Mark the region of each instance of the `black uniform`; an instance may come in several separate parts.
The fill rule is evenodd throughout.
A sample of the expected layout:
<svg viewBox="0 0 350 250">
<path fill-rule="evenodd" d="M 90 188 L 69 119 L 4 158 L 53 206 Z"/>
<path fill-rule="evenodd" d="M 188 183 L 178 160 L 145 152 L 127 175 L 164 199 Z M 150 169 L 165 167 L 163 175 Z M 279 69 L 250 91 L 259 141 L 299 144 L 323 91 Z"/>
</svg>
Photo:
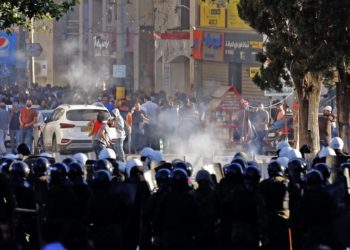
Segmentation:
<svg viewBox="0 0 350 250">
<path fill-rule="evenodd" d="M 261 182 L 260 187 L 262 198 L 261 210 L 260 211 L 261 224 L 262 244 L 263 249 L 280 250 L 289 249 L 289 227 L 288 223 L 289 215 L 289 203 L 288 180 L 281 176 L 275 176 L 265 180 Z"/>
</svg>

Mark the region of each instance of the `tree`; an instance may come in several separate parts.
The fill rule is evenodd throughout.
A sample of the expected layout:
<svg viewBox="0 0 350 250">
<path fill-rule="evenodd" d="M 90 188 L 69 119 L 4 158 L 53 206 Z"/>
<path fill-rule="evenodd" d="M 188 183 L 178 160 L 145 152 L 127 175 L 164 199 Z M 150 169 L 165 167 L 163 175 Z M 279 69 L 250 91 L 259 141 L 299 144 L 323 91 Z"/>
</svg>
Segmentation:
<svg viewBox="0 0 350 250">
<path fill-rule="evenodd" d="M 33 18 L 37 20 L 40 20 L 48 18 L 55 18 L 56 20 L 60 19 L 63 15 L 71 9 L 77 4 L 78 0 L 65 0 L 60 2 L 53 0 L 2 0 L 0 3 L 0 30 L 5 30 L 10 31 L 15 25 L 29 28 L 31 25 L 31 19 Z"/>
<path fill-rule="evenodd" d="M 262 67 L 261 74 L 254 78 L 255 83 L 262 88 L 281 88 L 280 79 L 284 79 L 287 84 L 293 84 L 297 93 L 300 105 L 300 119 L 299 126 L 302 143 L 306 141 L 306 132 L 310 128 L 310 136 L 308 140 L 315 153 L 319 148 L 318 115 L 321 83 L 331 68 L 346 64 L 344 54 L 348 52 L 348 40 L 349 32 L 347 32 L 350 10 L 348 1 L 331 0 L 327 1 L 305 0 L 294 1 L 286 0 L 241 0 L 239 6 L 239 13 L 242 19 L 246 20 L 251 26 L 259 32 L 267 35 L 269 41 L 264 54 L 260 56 L 261 61 L 269 59 L 271 63 L 266 68 Z M 292 73 L 290 78 L 286 72 Z M 347 117 L 343 118 L 348 121 Z"/>
</svg>

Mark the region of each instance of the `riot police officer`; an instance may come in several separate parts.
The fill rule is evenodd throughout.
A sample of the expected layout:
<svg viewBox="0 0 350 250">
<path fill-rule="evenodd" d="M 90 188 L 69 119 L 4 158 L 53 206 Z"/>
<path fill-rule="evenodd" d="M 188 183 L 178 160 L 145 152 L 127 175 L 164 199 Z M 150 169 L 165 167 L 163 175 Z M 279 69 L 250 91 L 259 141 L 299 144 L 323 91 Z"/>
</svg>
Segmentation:
<svg viewBox="0 0 350 250">
<path fill-rule="evenodd" d="M 261 220 L 260 224 L 262 235 L 262 245 L 263 249 L 281 250 L 288 249 L 290 244 L 289 239 L 289 228 L 288 224 L 289 214 L 289 202 L 288 181 L 284 176 L 284 168 L 276 161 L 271 161 L 268 166 L 268 172 L 269 178 L 261 182 L 260 189 L 262 198 L 261 207 Z"/>
</svg>

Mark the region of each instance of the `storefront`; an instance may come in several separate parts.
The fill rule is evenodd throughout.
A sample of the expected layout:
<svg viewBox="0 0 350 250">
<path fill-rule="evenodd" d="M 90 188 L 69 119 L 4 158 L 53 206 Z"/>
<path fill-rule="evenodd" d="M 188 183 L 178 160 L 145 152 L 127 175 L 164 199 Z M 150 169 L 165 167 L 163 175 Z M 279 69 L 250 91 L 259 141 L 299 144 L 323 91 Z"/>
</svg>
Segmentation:
<svg viewBox="0 0 350 250">
<path fill-rule="evenodd" d="M 190 56 L 191 53 L 190 48 L 190 36 L 189 32 L 175 32 L 173 33 L 154 33 L 155 45 L 155 91 L 157 92 L 163 90 L 169 95 L 174 95 L 177 91 L 189 94 L 191 91 L 189 70 Z"/>
<path fill-rule="evenodd" d="M 256 60 L 256 54 L 262 50 L 262 36 L 255 33 L 230 33 L 201 30 L 195 30 L 193 34 L 193 43 L 192 54 L 195 60 L 195 80 L 198 96 L 210 96 L 219 86 L 226 85 L 234 86 L 237 91 L 246 99 L 257 100 L 260 102 L 266 102 L 267 99 L 259 88 L 253 83 L 252 78 L 259 69 L 260 65 Z"/>
</svg>

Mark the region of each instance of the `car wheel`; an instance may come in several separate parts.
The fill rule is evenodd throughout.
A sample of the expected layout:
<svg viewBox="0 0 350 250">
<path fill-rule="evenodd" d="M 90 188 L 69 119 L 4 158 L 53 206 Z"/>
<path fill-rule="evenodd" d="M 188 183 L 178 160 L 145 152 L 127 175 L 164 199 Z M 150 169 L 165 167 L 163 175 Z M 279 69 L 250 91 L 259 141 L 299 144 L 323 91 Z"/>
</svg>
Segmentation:
<svg viewBox="0 0 350 250">
<path fill-rule="evenodd" d="M 53 136 L 52 143 L 52 151 L 54 152 L 58 152 L 59 151 L 57 143 L 56 136 Z"/>
</svg>

